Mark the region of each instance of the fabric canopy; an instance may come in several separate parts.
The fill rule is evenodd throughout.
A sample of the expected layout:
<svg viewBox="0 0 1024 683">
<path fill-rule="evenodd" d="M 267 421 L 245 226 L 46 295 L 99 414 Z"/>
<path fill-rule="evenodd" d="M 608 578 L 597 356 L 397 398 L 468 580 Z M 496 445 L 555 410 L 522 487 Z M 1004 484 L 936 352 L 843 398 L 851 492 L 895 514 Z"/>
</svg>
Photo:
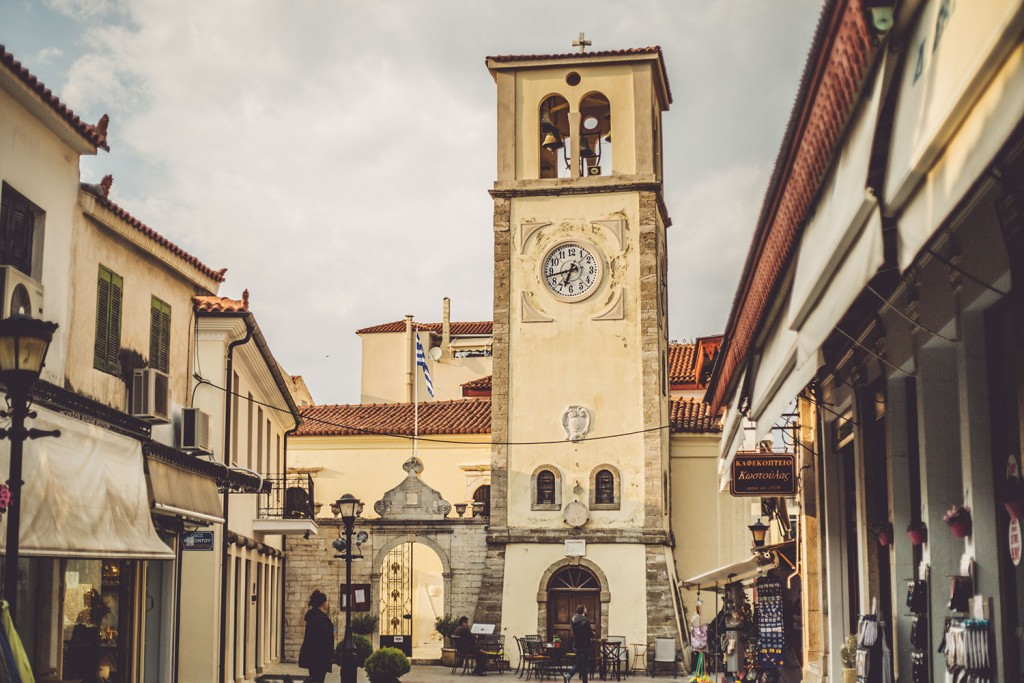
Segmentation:
<svg viewBox="0 0 1024 683">
<path fill-rule="evenodd" d="M 25 556 L 141 559 L 174 559 L 174 554 L 158 537 L 153 525 L 143 467 L 143 456 L 140 442 L 93 425 L 40 408 L 31 426 L 42 430 L 59 429 L 62 435 L 29 441 L 24 444 L 23 485 L 21 496 L 20 554 Z M 10 459 L 9 442 L 4 441 L 0 449 L 0 471 L 9 472 Z M 6 523 L 0 526 L 0 547 L 6 548 Z"/>
<path fill-rule="evenodd" d="M 223 523 L 221 499 L 218 494 L 217 485 L 213 480 L 160 461 L 150 457 L 148 463 L 149 477 L 152 490 L 154 512 L 181 517 L 208 523 Z"/>
</svg>

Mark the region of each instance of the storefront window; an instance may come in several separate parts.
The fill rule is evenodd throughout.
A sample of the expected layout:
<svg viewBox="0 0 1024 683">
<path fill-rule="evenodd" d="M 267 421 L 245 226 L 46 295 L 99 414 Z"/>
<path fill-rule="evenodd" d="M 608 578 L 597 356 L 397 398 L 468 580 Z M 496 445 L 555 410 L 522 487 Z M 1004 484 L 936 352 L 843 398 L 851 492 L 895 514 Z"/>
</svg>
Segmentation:
<svg viewBox="0 0 1024 683">
<path fill-rule="evenodd" d="M 94 560 L 67 560 L 64 573 L 63 627 L 63 679 L 79 679 L 84 683 L 112 683 L 123 680 L 123 644 L 119 636 L 119 628 L 128 606 L 123 603 L 126 563 L 118 561 Z"/>
</svg>

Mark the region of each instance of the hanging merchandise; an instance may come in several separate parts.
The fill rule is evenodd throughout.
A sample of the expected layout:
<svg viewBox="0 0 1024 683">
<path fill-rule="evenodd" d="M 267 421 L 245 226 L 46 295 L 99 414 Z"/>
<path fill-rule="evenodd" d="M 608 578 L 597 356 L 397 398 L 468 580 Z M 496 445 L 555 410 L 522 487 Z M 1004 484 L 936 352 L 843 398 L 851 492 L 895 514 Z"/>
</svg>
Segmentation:
<svg viewBox="0 0 1024 683">
<path fill-rule="evenodd" d="M 785 664 L 785 649 L 783 603 L 783 586 L 781 581 L 770 577 L 759 577 L 756 581 L 757 600 L 756 617 L 759 633 L 759 648 L 758 667 L 764 669 L 779 669 Z"/>
<path fill-rule="evenodd" d="M 927 581 L 923 580 L 908 580 L 908 586 L 906 604 L 910 612 L 913 614 L 921 615 L 927 613 L 928 591 Z"/>
<path fill-rule="evenodd" d="M 704 653 L 700 651 L 697 655 L 696 664 L 692 675 L 689 680 L 689 683 L 713 683 L 713 680 L 707 671 L 707 667 Z"/>
<path fill-rule="evenodd" d="M 11 618 L 8 601 L 4 600 L 0 602 L 0 629 L 5 637 L 5 643 L 11 651 L 11 666 L 9 666 L 12 681 L 19 681 L 23 683 L 35 683 L 31 665 L 20 638 L 15 628 Z"/>
<path fill-rule="evenodd" d="M 858 622 L 856 662 L 856 674 L 858 683 L 892 683 L 892 669 L 891 652 L 885 637 L 885 622 L 878 616 L 877 605 L 873 600 L 872 606 L 875 612 L 861 615 Z"/>
<path fill-rule="evenodd" d="M 944 639 L 939 651 L 945 654 L 947 673 L 952 680 L 962 683 L 993 683 L 994 679 L 991 672 L 991 641 L 988 620 L 964 619 L 954 618 L 948 620 Z"/>
<path fill-rule="evenodd" d="M 708 626 L 703 621 L 698 607 L 696 612 L 691 621 L 691 639 L 690 637 L 691 649 L 695 652 L 706 652 L 708 648 Z"/>
</svg>

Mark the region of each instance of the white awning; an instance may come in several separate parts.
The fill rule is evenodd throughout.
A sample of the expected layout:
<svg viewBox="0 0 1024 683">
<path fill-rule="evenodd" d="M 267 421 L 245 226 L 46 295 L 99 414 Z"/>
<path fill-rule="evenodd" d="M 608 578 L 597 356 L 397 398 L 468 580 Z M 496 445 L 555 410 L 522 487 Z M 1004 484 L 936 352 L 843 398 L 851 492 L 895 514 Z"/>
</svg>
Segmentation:
<svg viewBox="0 0 1024 683">
<path fill-rule="evenodd" d="M 744 426 L 746 419 L 739 410 L 739 403 L 745 379 L 746 371 L 740 377 L 735 393 L 728 405 L 723 427 L 720 445 L 719 474 L 728 473 L 730 469 L 733 456 L 742 447 L 744 440 Z"/>
<path fill-rule="evenodd" d="M 24 443 L 23 468 L 24 485 L 21 494 L 20 554 L 27 556 L 144 559 L 174 559 L 174 553 L 158 538 L 153 525 L 143 467 L 142 447 L 140 441 L 37 407 L 38 417 L 30 420 L 29 426 L 44 430 L 59 429 L 62 436 L 42 438 Z M 5 440 L 0 446 L 0 471 L 8 473 L 10 462 L 9 442 Z M 6 548 L 6 524 L 0 524 L 0 547 Z"/>
<path fill-rule="evenodd" d="M 216 482 L 206 477 L 174 466 L 151 457 L 148 462 L 149 476 L 153 498 L 153 510 L 158 513 L 210 523 L 223 523 L 222 501 L 218 493 Z"/>
</svg>

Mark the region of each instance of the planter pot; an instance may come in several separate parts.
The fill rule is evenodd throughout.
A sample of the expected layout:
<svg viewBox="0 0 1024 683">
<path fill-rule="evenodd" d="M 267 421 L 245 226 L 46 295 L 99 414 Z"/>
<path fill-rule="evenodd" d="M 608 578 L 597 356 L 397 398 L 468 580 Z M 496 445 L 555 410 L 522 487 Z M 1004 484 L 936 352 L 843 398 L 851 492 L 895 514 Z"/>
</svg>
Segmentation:
<svg viewBox="0 0 1024 683">
<path fill-rule="evenodd" d="M 1020 500 L 1013 500 L 1011 501 L 1005 501 L 1003 504 L 1008 513 L 1013 520 L 1019 520 L 1024 514 L 1024 501 Z"/>
<path fill-rule="evenodd" d="M 972 527 L 971 522 L 968 518 L 964 520 L 958 520 L 950 522 L 949 525 L 954 537 L 961 539 L 970 536 Z"/>
<path fill-rule="evenodd" d="M 884 531 L 879 533 L 878 537 L 878 541 L 880 546 L 888 546 L 891 544 L 892 540 L 889 532 Z"/>
<path fill-rule="evenodd" d="M 856 669 L 848 669 L 844 668 L 842 671 L 842 683 L 856 683 L 857 679 L 856 674 Z"/>
<path fill-rule="evenodd" d="M 456 650 L 453 648 L 442 648 L 441 655 L 441 662 L 444 667 L 454 667 L 456 656 Z"/>
<path fill-rule="evenodd" d="M 927 538 L 927 529 L 912 529 L 907 532 L 912 545 L 917 546 L 923 544 Z"/>
</svg>

